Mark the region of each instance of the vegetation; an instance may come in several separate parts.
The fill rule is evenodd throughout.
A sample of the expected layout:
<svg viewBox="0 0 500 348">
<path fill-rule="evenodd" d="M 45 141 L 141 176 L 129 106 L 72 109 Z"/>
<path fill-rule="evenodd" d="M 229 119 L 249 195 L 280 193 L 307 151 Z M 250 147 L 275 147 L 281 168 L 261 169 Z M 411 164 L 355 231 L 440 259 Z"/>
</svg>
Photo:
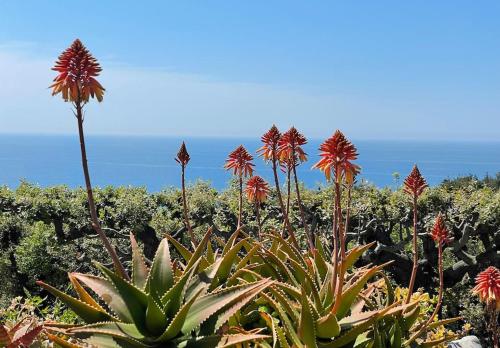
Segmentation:
<svg viewBox="0 0 500 348">
<path fill-rule="evenodd" d="M 477 322 L 477 312 L 463 306 L 453 289 L 470 295 L 472 279 L 477 275 L 474 292 L 485 305 L 487 320 L 484 330 L 490 334 L 490 343 L 498 339 L 498 314 L 500 307 L 500 272 L 497 268 L 500 255 L 500 190 L 491 177 L 481 182 L 471 178 L 449 181 L 430 189 L 416 166 L 397 191 L 355 183 L 359 170 L 356 147 L 338 130 L 319 147 L 321 160 L 312 167 L 324 172 L 328 184 L 315 192 L 302 187 L 295 168 L 308 159 L 302 147 L 308 140 L 294 127 L 282 134 L 273 126 L 262 138 L 263 146 L 258 152 L 273 168 L 275 187 L 271 188 L 261 177 L 253 175 L 253 157 L 242 145 L 230 154 L 225 167 L 236 175 L 228 190 L 219 193 L 203 182 L 186 187 L 184 177 L 190 157 L 183 143 L 176 159 L 181 166 L 181 190 L 173 188 L 151 195 L 143 188 L 92 188 L 87 164 L 83 123 L 83 108 L 92 97 L 102 102 L 104 89 L 95 78 L 101 72 L 100 66 L 78 39 L 59 58 L 54 69 L 59 73 L 52 86 L 54 96 L 60 93 L 65 101 L 72 103 L 78 124 L 85 189 L 69 189 L 63 186 L 43 189 L 23 182 L 14 192 L 5 186 L 0 191 L 0 277 L 11 280 L 0 285 L 0 299 L 8 309 L 0 311 L 0 345 L 11 347 L 34 345 L 72 347 L 313 347 L 438 347 L 465 332 L 483 329 L 479 326 L 472 328 L 465 321 Z M 282 193 L 277 168 L 286 172 L 286 193 Z M 16 297 L 25 294 L 27 301 Z"/>
</svg>

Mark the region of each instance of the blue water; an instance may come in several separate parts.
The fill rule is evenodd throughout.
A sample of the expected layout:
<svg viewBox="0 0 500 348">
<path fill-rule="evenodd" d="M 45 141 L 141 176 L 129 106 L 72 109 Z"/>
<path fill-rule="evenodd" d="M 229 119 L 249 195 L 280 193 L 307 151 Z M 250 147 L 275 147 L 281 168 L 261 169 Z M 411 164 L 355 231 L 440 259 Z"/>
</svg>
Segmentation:
<svg viewBox="0 0 500 348">
<path fill-rule="evenodd" d="M 500 171 L 500 142 L 429 142 L 407 141 L 366 141 L 354 141 L 359 151 L 359 163 L 362 168 L 361 178 L 381 187 L 396 185 L 392 173 L 399 172 L 402 180 L 409 172 L 416 162 L 431 186 L 440 183 L 443 179 L 472 174 L 481 177 L 487 174 L 493 175 Z M 87 136 L 87 147 L 89 162 L 93 184 L 97 186 L 116 185 L 146 186 L 150 191 L 158 191 L 167 186 L 179 186 L 179 168 L 174 159 L 182 139 L 165 137 L 107 136 Z M 0 185 L 17 186 L 21 179 L 44 186 L 63 184 L 73 187 L 82 186 L 83 180 L 80 163 L 79 143 L 77 136 L 47 135 L 0 135 Z M 207 138 L 185 138 L 191 158 L 187 172 L 187 180 L 193 182 L 199 179 L 209 180 L 216 189 L 225 188 L 231 175 L 222 169 L 227 154 L 241 143 L 253 152 L 261 145 L 257 139 Z M 309 169 L 317 160 L 319 140 L 312 140 L 304 147 L 309 156 L 309 161 L 300 166 L 298 171 L 300 179 L 312 188 L 325 181 L 319 171 Z M 272 181 L 272 170 L 256 156 L 255 160 L 257 173 Z"/>
</svg>

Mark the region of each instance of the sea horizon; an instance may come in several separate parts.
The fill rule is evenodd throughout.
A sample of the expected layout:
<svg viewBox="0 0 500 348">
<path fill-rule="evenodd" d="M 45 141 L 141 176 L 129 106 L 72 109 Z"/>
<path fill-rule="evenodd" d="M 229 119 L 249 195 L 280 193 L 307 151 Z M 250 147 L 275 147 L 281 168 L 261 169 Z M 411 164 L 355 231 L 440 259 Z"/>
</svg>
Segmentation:
<svg viewBox="0 0 500 348">
<path fill-rule="evenodd" d="M 223 167 L 227 155 L 240 144 L 244 145 L 253 156 L 257 174 L 273 183 L 271 166 L 266 164 L 255 152 L 260 145 L 259 137 L 218 137 L 142 135 L 93 134 L 86 136 L 87 150 L 93 186 L 144 186 L 152 193 L 168 187 L 180 187 L 179 167 L 174 158 L 182 141 L 185 141 L 191 157 L 186 176 L 188 182 L 193 183 L 199 180 L 209 181 L 218 191 L 226 188 L 232 176 Z M 469 175 L 474 175 L 481 178 L 487 175 L 493 176 L 500 171 L 500 141 L 488 140 L 459 140 L 363 139 L 353 139 L 359 153 L 358 163 L 362 168 L 359 179 L 373 184 L 378 187 L 399 186 L 414 164 L 418 165 L 430 185 L 437 185 L 444 180 Z M 0 133 L 0 185 L 16 188 L 22 180 L 42 186 L 66 185 L 73 188 L 84 184 L 81 168 L 78 138 L 76 134 L 30 134 Z M 310 169 L 318 159 L 318 147 L 322 140 L 313 138 L 303 147 L 309 156 L 308 161 L 298 167 L 299 180 L 310 188 L 316 188 L 326 183 L 320 171 Z M 393 175 L 399 172 L 399 181 Z"/>
</svg>

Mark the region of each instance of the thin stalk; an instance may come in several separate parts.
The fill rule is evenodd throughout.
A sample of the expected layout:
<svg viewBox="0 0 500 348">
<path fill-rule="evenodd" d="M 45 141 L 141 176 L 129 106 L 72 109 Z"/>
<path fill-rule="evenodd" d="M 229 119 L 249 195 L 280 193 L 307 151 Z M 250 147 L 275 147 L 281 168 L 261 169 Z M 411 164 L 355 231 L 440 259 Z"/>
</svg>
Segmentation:
<svg viewBox="0 0 500 348">
<path fill-rule="evenodd" d="M 290 199 L 291 193 L 291 172 L 289 168 L 287 170 L 287 196 L 286 209 L 286 213 L 287 217 L 289 217 L 290 207 L 290 203 L 291 197 Z M 286 227 L 286 222 L 284 222 L 283 226 L 283 230 L 282 234 L 284 234 Z"/>
<path fill-rule="evenodd" d="M 83 106 L 80 100 L 75 102 L 76 116 L 78 124 L 78 128 L 80 144 L 82 166 L 84 174 L 90 212 L 91 218 L 91 224 L 93 228 L 102 240 L 104 246 L 111 257 L 116 271 L 120 274 L 122 278 L 129 280 L 129 277 L 114 248 L 102 229 L 99 222 L 95 204 L 88 166 L 83 126 Z"/>
<path fill-rule="evenodd" d="M 242 222 L 242 215 L 243 197 L 243 181 L 242 174 L 240 174 L 239 177 L 239 206 L 238 221 L 237 228 L 240 229 Z"/>
<path fill-rule="evenodd" d="M 338 241 L 340 252 L 340 256 L 337 265 L 333 265 L 338 271 L 338 280 L 336 286 L 335 304 L 332 310 L 335 314 L 341 302 L 342 292 L 344 282 L 346 253 L 345 246 L 345 235 L 342 223 L 341 196 L 341 192 L 340 183 L 338 178 L 335 183 L 335 203 L 337 219 Z M 348 221 L 348 217 L 346 214 L 346 222 Z M 349 191 L 348 195 L 350 195 L 350 187 Z"/>
<path fill-rule="evenodd" d="M 189 215 L 187 201 L 185 183 L 185 166 L 183 163 L 181 166 L 182 170 L 181 179 L 182 199 L 183 203 L 183 213 L 186 227 L 192 243 L 195 248 L 198 244 L 190 223 L 189 219 Z"/>
<path fill-rule="evenodd" d="M 255 204 L 256 215 L 258 226 L 258 238 L 260 242 L 261 240 L 262 232 L 262 228 L 260 216 L 260 204 L 257 200 Z"/>
<path fill-rule="evenodd" d="M 306 222 L 304 209 L 302 203 L 299 186 L 298 179 L 296 171 L 296 167 L 295 162 L 293 166 L 292 166 L 294 178 L 296 194 L 297 194 L 297 200 L 301 217 L 302 222 L 306 236 L 310 251 L 313 252 L 314 248 L 314 246 L 312 242 L 309 234 L 309 230 Z"/>
<path fill-rule="evenodd" d="M 335 299 L 335 303 L 333 311 L 336 312 L 341 301 L 342 293 L 345 277 L 345 272 L 347 271 L 345 267 L 346 253 L 346 235 L 347 235 L 350 218 L 350 214 L 351 192 L 352 187 L 353 186 L 349 185 L 347 195 L 347 202 L 345 222 L 343 229 L 339 230 L 340 253 L 341 255 L 339 263 L 340 265 L 340 269 L 338 277 L 339 279 L 337 286 L 337 291 Z M 340 212 L 341 215 L 341 209 Z M 341 218 L 341 216 L 338 217 Z"/>
<path fill-rule="evenodd" d="M 421 335 L 433 321 L 436 316 L 440 310 L 442 305 L 443 290 L 444 284 L 443 266 L 442 247 L 442 242 L 440 241 L 438 245 L 438 258 L 439 280 L 439 284 L 438 301 L 434 310 L 432 314 L 421 328 L 413 335 L 410 338 L 405 344 L 405 346 L 408 345 Z"/>
<path fill-rule="evenodd" d="M 289 221 L 288 214 L 288 208 L 285 209 L 285 207 L 281 193 L 281 192 L 277 170 L 277 164 L 276 153 L 277 152 L 273 151 L 273 155 L 272 162 L 275 185 L 280 206 L 281 209 L 283 214 L 284 220 L 284 225 L 288 231 L 293 243 L 294 243 L 297 248 L 298 244 L 292 227 Z M 288 201 L 287 204 L 288 206 Z"/>
<path fill-rule="evenodd" d="M 336 198 L 337 194 L 335 190 L 332 190 L 333 194 L 333 209 L 332 213 L 333 217 L 332 226 L 332 236 L 333 242 L 332 261 L 333 268 L 332 283 L 332 292 L 336 291 L 337 278 L 338 268 L 338 231 L 337 227 L 338 223 L 337 208 L 337 200 Z M 333 306 L 332 309 L 333 311 Z"/>
<path fill-rule="evenodd" d="M 413 266 L 409 285 L 408 290 L 408 294 L 405 303 L 409 303 L 413 292 L 416 276 L 418 268 L 418 256 L 417 223 L 417 197 L 418 196 L 414 195 L 413 200 Z"/>
</svg>

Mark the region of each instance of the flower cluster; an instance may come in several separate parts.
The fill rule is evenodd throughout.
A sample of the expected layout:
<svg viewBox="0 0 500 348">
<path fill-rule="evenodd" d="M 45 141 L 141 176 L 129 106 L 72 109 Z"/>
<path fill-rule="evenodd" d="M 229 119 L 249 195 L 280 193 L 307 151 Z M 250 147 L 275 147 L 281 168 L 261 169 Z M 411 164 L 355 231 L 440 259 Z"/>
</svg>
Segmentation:
<svg viewBox="0 0 500 348">
<path fill-rule="evenodd" d="M 476 280 L 476 286 L 472 290 L 473 294 L 478 295 L 481 301 L 489 304 L 491 303 L 495 304 L 496 311 L 500 311 L 500 270 L 492 266 L 490 266 L 485 270 L 477 275 Z"/>
<path fill-rule="evenodd" d="M 302 144 L 303 145 L 307 144 L 307 140 L 294 126 L 282 135 L 278 142 L 278 157 L 281 163 L 285 163 L 293 165 L 291 166 L 297 165 L 297 160 L 304 163 L 307 159 L 307 155 L 302 148 Z"/>
<path fill-rule="evenodd" d="M 320 145 L 320 155 L 321 159 L 312 167 L 323 171 L 327 179 L 330 180 L 333 172 L 334 177 L 338 180 L 343 176 L 345 177 L 347 183 L 352 184 L 356 175 L 360 172 L 360 167 L 357 165 L 352 163 L 352 161 L 357 159 L 358 154 L 355 146 L 338 130 L 333 135 Z"/>
<path fill-rule="evenodd" d="M 416 198 L 420 196 L 426 187 L 428 186 L 425 180 L 421 174 L 417 166 L 415 165 L 412 170 L 408 177 L 404 180 L 404 192 Z"/>
<path fill-rule="evenodd" d="M 267 182 L 261 177 L 256 175 L 249 179 L 246 185 L 246 189 L 245 190 L 247 197 L 250 202 L 258 203 L 262 203 L 266 200 L 270 190 Z"/>
<path fill-rule="evenodd" d="M 229 154 L 228 158 L 224 167 L 227 170 L 233 170 L 233 174 L 236 175 L 245 177 L 252 176 L 253 172 L 253 168 L 254 164 L 252 162 L 253 158 L 241 144 L 239 147 Z"/>
<path fill-rule="evenodd" d="M 99 102 L 103 100 L 103 95 L 105 90 L 99 82 L 95 78 L 101 71 L 101 67 L 97 61 L 84 46 L 80 40 L 76 39 L 71 46 L 62 53 L 57 59 L 55 66 L 51 69 L 59 73 L 54 80 L 54 83 L 50 86 L 53 95 L 60 93 L 65 101 L 87 103 L 90 97 L 96 98 Z"/>
<path fill-rule="evenodd" d="M 281 137 L 281 134 L 278 129 L 274 124 L 261 138 L 263 145 L 257 151 L 263 158 L 267 163 L 272 160 L 277 159 L 278 145 L 279 141 Z"/>
<path fill-rule="evenodd" d="M 437 244 L 441 245 L 441 246 L 450 242 L 449 233 L 444 220 L 443 216 L 440 212 L 436 219 L 433 227 L 430 234 L 432 238 Z"/>
</svg>

